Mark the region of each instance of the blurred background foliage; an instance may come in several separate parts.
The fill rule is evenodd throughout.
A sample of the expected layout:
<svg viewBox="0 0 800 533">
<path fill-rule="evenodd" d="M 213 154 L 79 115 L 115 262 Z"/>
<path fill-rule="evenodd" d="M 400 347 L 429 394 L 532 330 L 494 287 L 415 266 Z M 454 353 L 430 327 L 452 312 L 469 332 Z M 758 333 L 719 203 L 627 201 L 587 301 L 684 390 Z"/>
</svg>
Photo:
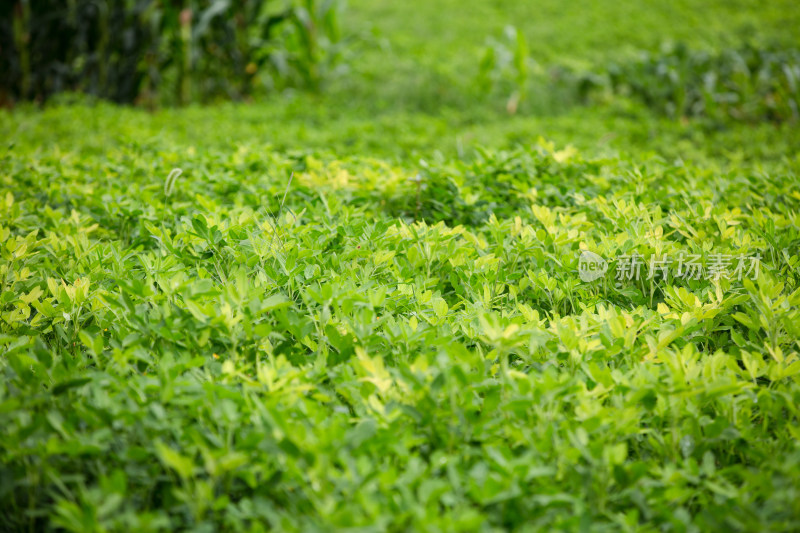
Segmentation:
<svg viewBox="0 0 800 533">
<path fill-rule="evenodd" d="M 542 99 L 542 95 L 548 95 L 544 101 L 549 108 L 562 108 L 578 104 L 598 104 L 620 97 L 636 100 L 655 113 L 682 120 L 695 117 L 717 120 L 795 122 L 800 118 L 800 49 L 750 43 L 715 50 L 692 50 L 684 43 L 665 43 L 657 50 L 650 52 L 642 51 L 636 57 L 611 60 L 586 69 L 558 65 L 544 68 L 532 58 L 523 33 L 513 26 L 507 26 L 502 39 L 488 39 L 481 61 L 476 85 L 485 97 L 505 99 L 507 112 L 513 114 L 529 100 Z"/>
<path fill-rule="evenodd" d="M 763 4 L 686 1 L 667 6 L 654 1 L 607 3 L 575 2 L 577 16 L 565 11 L 553 0 L 458 3 L 451 0 L 403 4 L 384 1 L 350 0 L 346 14 L 344 0 L 11 0 L 0 6 L 0 105 L 7 107 L 21 101 L 44 102 L 59 93 L 78 93 L 147 108 L 243 100 L 293 92 L 330 93 L 321 105 L 372 116 L 386 109 L 441 115 L 450 110 L 467 123 L 505 115 L 539 116 L 563 113 L 576 106 L 601 106 L 631 101 L 660 115 L 683 121 L 694 118 L 714 122 L 797 122 L 800 117 L 800 41 L 789 27 L 800 18 L 785 0 Z"/>
<path fill-rule="evenodd" d="M 0 71 L 7 73 L 0 78 L 0 100 L 7 104 L 22 100 L 43 101 L 62 91 L 79 92 L 123 103 L 138 103 L 143 105 L 205 103 L 218 99 L 243 99 L 256 92 L 296 87 L 318 90 L 329 71 L 335 67 L 341 43 L 338 22 L 338 2 L 334 0 L 19 0 L 2 3 L 0 15 Z"/>
<path fill-rule="evenodd" d="M 728 48 L 718 52 L 692 51 L 682 44 L 667 46 L 656 53 L 645 53 L 638 59 L 624 63 L 610 63 L 603 74 L 608 88 L 615 93 L 633 96 L 650 108 L 674 118 L 705 116 L 715 119 L 730 118 L 740 120 L 797 121 L 799 117 L 798 108 L 800 101 L 800 50 L 762 47 L 748 43 L 735 48 Z"/>
</svg>

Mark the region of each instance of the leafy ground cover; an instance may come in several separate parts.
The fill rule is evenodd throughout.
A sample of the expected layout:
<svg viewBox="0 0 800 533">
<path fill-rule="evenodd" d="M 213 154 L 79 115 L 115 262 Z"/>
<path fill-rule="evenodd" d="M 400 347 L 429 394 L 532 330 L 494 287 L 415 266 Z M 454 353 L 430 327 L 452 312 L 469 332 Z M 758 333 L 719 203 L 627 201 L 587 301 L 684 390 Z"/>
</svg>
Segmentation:
<svg viewBox="0 0 800 533">
<path fill-rule="evenodd" d="M 0 118 L 0 530 L 135 531 L 505 531 L 791 531 L 800 529 L 800 358 L 800 292 L 797 268 L 800 251 L 799 136 L 792 121 L 757 122 L 665 113 L 619 95 L 594 105 L 536 112 L 534 105 L 509 116 L 502 102 L 470 100 L 485 42 L 511 20 L 526 34 L 532 54 L 544 62 L 628 61 L 628 48 L 652 47 L 665 38 L 681 39 L 696 49 L 730 44 L 720 34 L 749 20 L 756 33 L 796 47 L 780 22 L 796 15 L 778 2 L 758 8 L 727 3 L 679 3 L 652 9 L 622 2 L 569 20 L 542 2 L 547 18 L 525 16 L 528 4 L 475 2 L 475 12 L 421 2 L 413 13 L 395 2 L 355 2 L 350 30 L 375 22 L 375 38 L 392 46 L 365 51 L 351 78 L 334 83 L 328 95 L 295 95 L 264 103 L 145 111 L 56 97 L 44 110 L 20 107 Z M 620 20 L 606 49 L 597 49 L 608 16 Z M 586 278 L 585 259 L 606 261 L 596 280 Z M 663 20 L 694 20 L 688 29 Z M 436 20 L 453 19 L 446 32 Z"/>
<path fill-rule="evenodd" d="M 699 166 L 654 155 L 596 157 L 540 140 L 515 148 L 483 148 L 464 157 L 432 153 L 424 162 L 401 157 L 334 156 L 324 151 L 279 149 L 263 143 L 189 145 L 170 116 L 163 136 L 151 136 L 141 123 L 119 127 L 117 138 L 80 130 L 74 114 L 114 123 L 123 111 L 63 109 L 64 127 L 40 128 L 59 121 L 35 116 L 3 155 L 2 242 L 2 501 L 6 529 L 51 525 L 74 531 L 187 528 L 319 530 L 335 528 L 458 530 L 536 528 L 789 530 L 798 526 L 798 333 L 799 329 L 797 160 L 775 160 L 767 172 L 745 162 L 738 166 Z M 582 283 L 577 264 L 584 248 L 613 261 L 637 251 L 642 257 L 710 253 L 763 257 L 758 279 L 616 278 L 611 268 L 601 280 Z"/>
</svg>

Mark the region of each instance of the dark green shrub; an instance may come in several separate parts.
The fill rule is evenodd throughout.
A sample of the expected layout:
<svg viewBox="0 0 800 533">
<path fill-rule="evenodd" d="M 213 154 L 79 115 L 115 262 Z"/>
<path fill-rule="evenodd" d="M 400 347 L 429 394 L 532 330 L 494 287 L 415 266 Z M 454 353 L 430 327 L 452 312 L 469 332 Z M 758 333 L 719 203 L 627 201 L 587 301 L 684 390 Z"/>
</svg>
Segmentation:
<svg viewBox="0 0 800 533">
<path fill-rule="evenodd" d="M 49 0 L 23 1 L 4 3 L 0 11 L 0 69 L 9 74 L 0 81 L 0 101 L 7 104 L 26 99 L 42 101 L 61 91 L 76 91 L 122 103 L 140 102 L 144 103 L 206 101 L 216 98 L 243 98 L 258 90 L 274 90 L 289 86 L 317 89 L 338 57 L 337 0 L 297 0 L 263 2 L 219 0 L 188 0 L 182 1 L 130 0 L 123 2 L 76 0 L 61 2 Z"/>
<path fill-rule="evenodd" d="M 757 47 L 749 45 L 736 49 L 729 49 L 716 53 L 689 50 L 685 45 L 667 46 L 657 54 L 643 54 L 638 61 L 610 64 L 606 70 L 610 87 L 614 94 L 628 95 L 641 101 L 651 108 L 673 117 L 687 117 L 704 116 L 716 119 L 794 121 L 798 119 L 798 104 L 800 100 L 800 53 L 796 50 L 783 50 Z"/>
</svg>

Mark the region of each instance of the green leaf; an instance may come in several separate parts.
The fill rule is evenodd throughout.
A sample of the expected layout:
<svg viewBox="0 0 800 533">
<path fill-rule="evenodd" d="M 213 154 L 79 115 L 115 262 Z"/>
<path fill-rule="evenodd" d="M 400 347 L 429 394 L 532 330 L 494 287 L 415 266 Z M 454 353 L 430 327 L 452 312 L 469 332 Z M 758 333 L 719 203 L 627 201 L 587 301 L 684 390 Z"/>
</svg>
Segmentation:
<svg viewBox="0 0 800 533">
<path fill-rule="evenodd" d="M 76 378 L 63 381 L 56 384 L 51 390 L 51 391 L 54 396 L 58 396 L 71 389 L 78 388 L 92 381 L 91 378 L 85 377 L 81 378 Z"/>
<path fill-rule="evenodd" d="M 182 455 L 157 439 L 154 443 L 156 451 L 158 457 L 165 466 L 176 471 L 182 479 L 188 479 L 192 477 L 194 466 L 193 461 L 189 458 Z"/>
</svg>

